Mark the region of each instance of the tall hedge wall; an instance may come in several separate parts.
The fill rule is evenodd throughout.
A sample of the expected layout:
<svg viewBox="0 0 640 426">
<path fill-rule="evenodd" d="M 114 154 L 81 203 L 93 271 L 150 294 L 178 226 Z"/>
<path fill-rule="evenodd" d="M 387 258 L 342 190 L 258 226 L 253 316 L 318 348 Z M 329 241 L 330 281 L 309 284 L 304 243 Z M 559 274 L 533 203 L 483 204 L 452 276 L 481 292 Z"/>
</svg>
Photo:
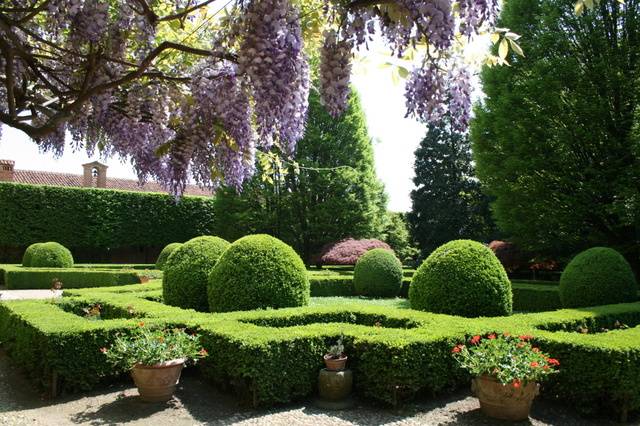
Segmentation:
<svg viewBox="0 0 640 426">
<path fill-rule="evenodd" d="M 196 236 L 209 234 L 214 228 L 213 198 L 203 197 L 185 197 L 176 205 L 173 198 L 165 194 L 120 191 L 88 188 L 74 188 L 27 185 L 11 183 L 0 183 L 0 209 L 2 216 L 0 223 L 0 262 L 11 262 L 27 246 L 35 242 L 56 241 L 71 249 L 76 259 L 82 262 L 98 260 L 118 260 L 109 258 L 96 259 L 101 253 L 135 247 L 139 252 L 146 248 L 151 249 L 147 256 L 156 256 L 162 247 L 170 243 L 186 241 Z M 127 262 L 141 261 L 145 259 L 131 259 Z"/>
</svg>

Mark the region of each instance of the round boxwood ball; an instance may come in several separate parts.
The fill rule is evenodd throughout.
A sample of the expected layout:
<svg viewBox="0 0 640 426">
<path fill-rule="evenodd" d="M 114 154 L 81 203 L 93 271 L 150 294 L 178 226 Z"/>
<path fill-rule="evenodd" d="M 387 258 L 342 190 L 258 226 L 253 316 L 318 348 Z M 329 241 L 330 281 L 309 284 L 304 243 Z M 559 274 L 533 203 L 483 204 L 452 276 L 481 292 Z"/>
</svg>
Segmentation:
<svg viewBox="0 0 640 426">
<path fill-rule="evenodd" d="M 412 309 L 469 317 L 510 315 L 512 311 L 512 291 L 510 282 L 503 266 L 490 249 L 479 242 L 467 240 L 455 240 L 442 245 L 431 254 L 416 271 L 409 289 L 409 297 Z"/>
<path fill-rule="evenodd" d="M 181 246 L 182 246 L 182 243 L 171 243 L 166 245 L 160 253 L 157 259 L 156 264 L 156 269 L 163 270 L 165 264 L 167 260 L 171 253 Z"/>
<path fill-rule="evenodd" d="M 52 268 L 71 268 L 74 264 L 74 260 L 70 251 L 62 245 L 56 242 L 47 242 L 45 243 L 39 243 L 32 252 L 29 259 L 27 261 L 31 267 Z"/>
<path fill-rule="evenodd" d="M 637 300 L 638 285 L 631 267 L 624 257 L 614 249 L 603 247 L 594 247 L 580 253 L 567 265 L 561 276 L 559 288 L 562 305 L 569 308 L 632 302 Z"/>
<path fill-rule="evenodd" d="M 37 248 L 41 243 L 35 243 L 28 246 L 23 255 L 22 264 L 23 267 L 31 267 L 33 255 L 35 252 Z"/>
<path fill-rule="evenodd" d="M 202 236 L 191 239 L 172 252 L 169 256 L 164 266 L 163 283 L 163 300 L 165 304 L 176 306 L 187 309 L 194 309 L 200 311 L 208 311 L 207 288 L 208 276 L 223 252 L 227 249 L 229 243 L 223 239 L 213 236 Z"/>
<path fill-rule="evenodd" d="M 237 240 L 223 254 L 210 275 L 208 291 L 210 309 L 214 312 L 226 312 L 231 311 L 304 306 L 308 304 L 310 297 L 310 285 L 304 263 L 296 252 L 288 245 L 278 239 L 268 235 L 250 235 Z"/>
<path fill-rule="evenodd" d="M 398 295 L 401 285 L 403 276 L 402 265 L 398 258 L 389 250 L 378 248 L 367 252 L 359 258 L 355 266 L 353 283 L 356 294 L 364 296 L 375 297 L 394 297 Z"/>
</svg>

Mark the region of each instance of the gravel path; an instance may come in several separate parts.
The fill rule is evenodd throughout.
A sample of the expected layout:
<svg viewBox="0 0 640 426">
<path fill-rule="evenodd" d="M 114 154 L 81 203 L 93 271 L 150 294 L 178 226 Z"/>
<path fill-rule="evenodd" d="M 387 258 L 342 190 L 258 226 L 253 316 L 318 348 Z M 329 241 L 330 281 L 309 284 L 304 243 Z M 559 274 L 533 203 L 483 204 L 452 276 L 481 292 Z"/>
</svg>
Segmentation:
<svg viewBox="0 0 640 426">
<path fill-rule="evenodd" d="M 62 296 L 62 290 L 0 290 L 0 300 L 9 300 L 32 299 L 45 299 L 58 298 Z"/>
<path fill-rule="evenodd" d="M 309 425 L 317 426 L 348 425 L 492 425 L 511 424 L 488 420 L 480 414 L 477 400 L 464 392 L 445 398 L 430 399 L 405 406 L 402 410 L 395 410 L 360 401 L 351 409 L 340 411 L 326 411 L 315 407 L 311 401 L 265 410 L 254 410 L 240 407 L 234 397 L 221 393 L 201 380 L 194 370 L 185 372 L 175 399 L 166 404 L 144 403 L 138 399 L 136 389 L 128 383 L 113 386 L 96 392 L 64 397 L 54 401 L 42 399 L 19 371 L 12 367 L 5 353 L 0 351 L 0 425 L 152 425 L 156 426 L 167 425 L 175 426 L 190 425 L 284 425 L 288 426 Z M 616 424 L 603 419 L 587 420 L 578 416 L 568 408 L 547 402 L 536 401 L 530 421 L 518 425 L 534 425 L 591 426 Z"/>
</svg>

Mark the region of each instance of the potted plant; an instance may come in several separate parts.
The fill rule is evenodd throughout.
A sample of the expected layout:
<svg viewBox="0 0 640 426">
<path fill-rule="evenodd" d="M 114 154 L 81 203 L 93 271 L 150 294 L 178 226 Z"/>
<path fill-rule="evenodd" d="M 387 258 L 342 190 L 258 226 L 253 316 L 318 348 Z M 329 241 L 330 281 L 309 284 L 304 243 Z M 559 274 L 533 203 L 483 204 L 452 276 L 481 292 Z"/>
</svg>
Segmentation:
<svg viewBox="0 0 640 426">
<path fill-rule="evenodd" d="M 328 351 L 324 356 L 324 360 L 327 370 L 334 371 L 341 371 L 345 369 L 348 357 L 345 355 L 343 342 L 342 337 L 337 340 L 336 344 L 331 346 Z"/>
<path fill-rule="evenodd" d="M 453 355 L 457 362 L 473 376 L 472 390 L 479 400 L 482 412 L 490 417 L 503 420 L 520 421 L 528 418 L 532 401 L 538 393 L 539 382 L 552 373 L 559 364 L 558 360 L 551 358 L 530 343 L 531 336 L 524 335 L 516 337 L 506 333 L 500 335 L 493 333 L 483 337 L 477 335 L 472 337 L 467 344 L 459 344 L 452 349 Z"/>
<path fill-rule="evenodd" d="M 101 350 L 112 364 L 130 371 L 142 400 L 150 402 L 158 402 L 170 400 L 178 383 L 183 368 L 186 361 L 190 360 L 194 361 L 207 355 L 207 351 L 201 347 L 199 336 L 187 334 L 184 329 L 156 329 L 145 327 L 142 321 L 131 334 L 119 334 L 110 348 L 102 348 Z"/>
</svg>

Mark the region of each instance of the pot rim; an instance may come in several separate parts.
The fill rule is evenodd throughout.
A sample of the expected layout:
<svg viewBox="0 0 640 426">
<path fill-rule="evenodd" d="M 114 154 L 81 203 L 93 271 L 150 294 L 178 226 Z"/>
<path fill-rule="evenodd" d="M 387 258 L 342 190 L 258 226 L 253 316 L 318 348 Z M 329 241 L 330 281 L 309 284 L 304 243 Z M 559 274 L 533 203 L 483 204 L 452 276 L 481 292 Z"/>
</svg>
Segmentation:
<svg viewBox="0 0 640 426">
<path fill-rule="evenodd" d="M 147 365 L 139 363 L 134 364 L 133 368 L 144 369 L 157 369 L 168 368 L 180 365 L 182 365 L 186 362 L 186 358 L 179 358 L 170 360 L 152 365 Z"/>
<path fill-rule="evenodd" d="M 325 360 L 331 360 L 336 361 L 347 360 L 348 358 L 348 356 L 343 354 L 338 358 L 334 358 L 330 355 L 329 354 L 325 354 L 324 357 Z"/>
<path fill-rule="evenodd" d="M 485 374 L 481 374 L 483 375 L 475 376 L 474 379 L 478 379 L 490 381 L 501 384 L 501 385 L 506 386 L 510 384 L 504 384 L 500 382 L 497 378 L 491 375 Z M 528 380 L 530 381 L 525 380 L 521 380 L 521 381 L 523 385 L 534 384 L 538 384 L 538 382 L 534 380 Z"/>
</svg>

